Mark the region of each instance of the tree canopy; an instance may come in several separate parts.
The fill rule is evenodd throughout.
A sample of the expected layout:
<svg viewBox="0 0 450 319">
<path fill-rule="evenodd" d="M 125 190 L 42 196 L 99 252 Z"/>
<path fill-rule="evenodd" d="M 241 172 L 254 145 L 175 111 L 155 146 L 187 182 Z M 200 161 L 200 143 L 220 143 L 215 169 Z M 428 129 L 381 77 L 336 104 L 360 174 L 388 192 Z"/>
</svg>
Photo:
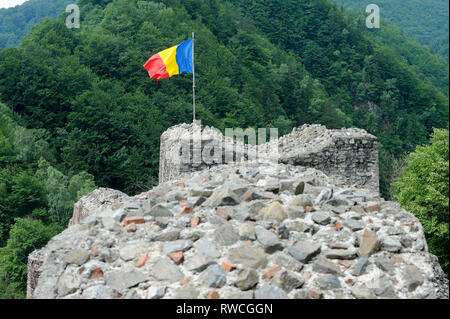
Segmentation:
<svg viewBox="0 0 450 319">
<path fill-rule="evenodd" d="M 74 0 L 29 0 L 21 5 L 5 9 L 0 9 L 0 48 L 4 48 L 18 45 L 23 36 L 25 36 L 36 24 L 40 22 L 46 17 L 50 17 L 55 18 L 65 9 L 68 4 L 74 3 Z"/>
<path fill-rule="evenodd" d="M 64 24 L 65 13 L 57 20 L 46 20 L 31 31 L 17 48 L 9 48 L 0 52 L 0 94 L 2 101 L 23 117 L 24 125 L 29 128 L 48 130 L 46 139 L 54 155 L 53 166 L 68 175 L 84 169 L 93 175 L 97 185 L 113 187 L 133 194 L 153 185 L 157 176 L 160 134 L 171 125 L 191 121 L 191 76 L 184 75 L 158 83 L 148 78 L 142 65 L 150 55 L 185 40 L 193 30 L 197 33 L 196 68 L 198 75 L 198 116 L 204 123 L 223 129 L 227 127 L 263 127 L 283 123 L 283 134 L 298 125 L 315 122 L 334 128 L 353 126 L 361 127 L 378 136 L 380 143 L 381 160 L 386 162 L 381 172 L 382 193 L 389 197 L 390 156 L 399 157 L 427 139 L 433 127 L 446 127 L 448 111 L 448 98 L 437 89 L 430 80 L 420 75 L 390 46 L 380 44 L 372 39 L 362 21 L 356 20 L 328 1 L 292 0 L 256 0 L 251 2 L 210 0 L 190 1 L 95 1 L 81 0 L 79 4 L 82 12 L 81 29 L 67 29 Z"/>
<path fill-rule="evenodd" d="M 394 193 L 394 198 L 417 217 L 423 225 L 429 246 L 430 251 L 438 257 L 444 270 L 449 274 L 449 131 L 445 129 L 436 129 L 429 144 L 417 147 L 416 151 L 410 154 L 406 162 L 407 164 L 400 176 L 393 185 Z"/>
</svg>

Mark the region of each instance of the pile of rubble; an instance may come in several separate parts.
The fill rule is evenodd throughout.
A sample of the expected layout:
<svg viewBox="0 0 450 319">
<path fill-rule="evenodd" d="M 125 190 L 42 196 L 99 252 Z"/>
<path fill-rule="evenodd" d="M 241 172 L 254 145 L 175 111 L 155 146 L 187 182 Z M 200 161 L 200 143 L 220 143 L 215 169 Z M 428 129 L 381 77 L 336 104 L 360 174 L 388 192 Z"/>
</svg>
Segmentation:
<svg viewBox="0 0 450 319">
<path fill-rule="evenodd" d="M 182 174 L 177 179 L 165 182 L 145 193 L 131 197 L 104 189 L 80 199 L 82 203 L 90 203 L 91 208 L 71 221 L 72 226 L 53 238 L 43 249 L 33 252 L 29 257 L 29 298 L 180 298 L 290 298 L 297 299 L 322 298 L 448 298 L 448 282 L 435 257 L 429 253 L 420 221 L 396 203 L 381 199 L 376 192 L 362 188 L 336 185 L 322 171 L 299 166 L 258 162 L 244 162 L 211 167 L 210 169 Z"/>
</svg>

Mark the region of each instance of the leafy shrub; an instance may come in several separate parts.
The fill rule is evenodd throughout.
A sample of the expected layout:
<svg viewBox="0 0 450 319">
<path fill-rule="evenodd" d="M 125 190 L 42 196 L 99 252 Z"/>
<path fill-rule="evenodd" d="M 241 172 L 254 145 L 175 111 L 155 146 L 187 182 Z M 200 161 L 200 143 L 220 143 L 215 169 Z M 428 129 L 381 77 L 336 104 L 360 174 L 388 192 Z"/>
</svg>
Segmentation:
<svg viewBox="0 0 450 319">
<path fill-rule="evenodd" d="M 27 267 L 28 255 L 36 249 L 42 248 L 52 237 L 61 232 L 63 228 L 57 224 L 45 225 L 41 221 L 37 220 L 18 218 L 15 223 L 11 228 L 9 238 L 6 246 L 0 249 L 0 261 L 1 265 L 0 272 L 0 290 L 2 295 L 9 295 L 4 297 L 8 297 L 13 298 L 25 296 L 27 276 Z"/>
<path fill-rule="evenodd" d="M 417 147 L 415 152 L 411 153 L 407 161 L 407 165 L 396 182 L 393 185 L 394 198 L 417 217 L 423 225 L 430 251 L 438 257 L 445 272 L 449 274 L 449 156 L 449 131 L 444 129 L 435 129 L 429 145 Z"/>
</svg>

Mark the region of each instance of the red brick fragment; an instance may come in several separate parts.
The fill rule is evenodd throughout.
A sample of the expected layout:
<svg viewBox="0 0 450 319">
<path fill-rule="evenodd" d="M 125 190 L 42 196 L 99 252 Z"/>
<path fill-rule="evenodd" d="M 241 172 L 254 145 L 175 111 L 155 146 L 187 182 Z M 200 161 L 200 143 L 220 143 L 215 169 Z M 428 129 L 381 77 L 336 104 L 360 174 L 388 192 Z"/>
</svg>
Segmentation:
<svg viewBox="0 0 450 319">
<path fill-rule="evenodd" d="M 207 297 L 207 299 L 219 299 L 219 293 L 217 291 L 213 290 L 214 291 L 210 291 Z"/>
<path fill-rule="evenodd" d="M 141 224 L 145 223 L 145 220 L 143 216 L 133 216 L 131 217 L 126 217 L 124 220 L 124 224 L 127 225 L 134 223 L 135 224 Z"/>
<path fill-rule="evenodd" d="M 271 279 L 277 272 L 281 270 L 281 266 L 277 266 L 269 270 L 264 274 L 264 278 L 269 279 Z"/>
<path fill-rule="evenodd" d="M 217 215 L 222 218 L 226 220 L 229 220 L 230 218 L 229 214 L 226 210 L 222 208 L 218 208 L 216 211 L 216 215 Z"/>
<path fill-rule="evenodd" d="M 367 212 L 372 212 L 379 211 L 380 209 L 379 205 L 376 203 L 372 203 L 374 204 L 370 204 L 364 207 L 364 210 Z"/>
<path fill-rule="evenodd" d="M 191 278 L 192 277 L 187 277 L 181 281 L 180 284 L 182 286 L 183 286 L 190 282 Z"/>
<path fill-rule="evenodd" d="M 242 199 L 245 201 L 252 201 L 254 197 L 252 196 L 255 194 L 257 194 L 253 191 L 250 190 L 248 191 L 243 195 Z"/>
<path fill-rule="evenodd" d="M 147 192 L 144 192 L 140 194 L 135 196 L 136 199 L 139 199 L 145 197 L 147 194 Z"/>
<path fill-rule="evenodd" d="M 200 218 L 196 217 L 195 217 L 191 219 L 190 223 L 191 227 L 197 227 L 195 226 L 199 225 L 200 221 Z"/>
<path fill-rule="evenodd" d="M 351 287 L 355 284 L 355 280 L 351 279 L 349 279 L 345 281 L 346 284 L 350 287 Z"/>
<path fill-rule="evenodd" d="M 347 262 L 344 260 L 339 260 L 338 263 L 343 266 L 347 268 L 350 268 L 351 265 Z"/>
<path fill-rule="evenodd" d="M 136 267 L 140 268 L 140 267 L 144 266 L 148 259 L 148 254 L 146 253 L 144 254 L 143 254 L 139 257 Z"/>
<path fill-rule="evenodd" d="M 97 248 L 93 247 L 91 249 L 92 254 L 94 257 L 98 256 L 100 252 L 99 252 Z"/>
<path fill-rule="evenodd" d="M 191 207 L 187 206 L 183 206 L 181 212 L 181 214 L 192 214 L 194 213 L 194 209 Z"/>
<path fill-rule="evenodd" d="M 184 259 L 184 256 L 182 251 L 176 251 L 178 252 L 173 252 L 168 254 L 169 258 L 170 258 L 178 265 L 182 263 Z"/>
<path fill-rule="evenodd" d="M 412 221 L 407 223 L 402 225 L 403 226 L 409 226 L 409 227 L 414 225 L 414 222 Z"/>
<path fill-rule="evenodd" d="M 392 262 L 395 263 L 403 263 L 404 261 L 404 259 L 402 257 L 398 256 L 392 256 L 391 259 Z"/>
<path fill-rule="evenodd" d="M 104 277 L 103 276 L 103 272 L 101 268 L 98 267 L 96 268 L 91 272 L 90 279 L 95 279 Z"/>
<path fill-rule="evenodd" d="M 229 262 L 222 262 L 222 268 L 227 272 L 231 272 L 236 269 L 236 266 Z"/>
</svg>

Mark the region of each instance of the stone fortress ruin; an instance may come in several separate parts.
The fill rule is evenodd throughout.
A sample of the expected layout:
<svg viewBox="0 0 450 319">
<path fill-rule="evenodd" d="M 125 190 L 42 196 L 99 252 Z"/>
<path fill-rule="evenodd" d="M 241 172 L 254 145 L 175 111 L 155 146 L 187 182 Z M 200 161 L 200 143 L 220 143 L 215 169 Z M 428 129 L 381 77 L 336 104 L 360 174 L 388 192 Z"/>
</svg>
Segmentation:
<svg viewBox="0 0 450 319">
<path fill-rule="evenodd" d="M 29 254 L 27 297 L 55 299 L 185 299 L 208 298 L 237 299 L 317 299 L 322 298 L 345 299 L 429 299 L 449 297 L 448 281 L 435 256 L 429 253 L 422 225 L 419 220 L 396 203 L 379 197 L 377 138 L 360 129 L 329 130 L 320 125 L 305 125 L 280 138 L 258 145 L 245 145 L 221 134 L 217 129 L 193 124 L 181 124 L 168 129 L 161 137 L 159 185 L 139 195 L 131 196 L 116 190 L 101 188 L 81 198 L 74 208 L 73 216 L 68 228 L 50 240 L 46 246 Z M 226 153 L 233 155 L 233 161 L 227 162 Z"/>
<path fill-rule="evenodd" d="M 299 128 L 294 128 L 292 132 L 278 139 L 257 145 L 243 144 L 229 136 L 225 137 L 218 129 L 209 126 L 204 127 L 194 124 L 182 124 L 171 127 L 161 135 L 159 181 L 164 182 L 178 178 L 181 174 L 206 169 L 214 165 L 229 163 L 225 154 L 231 154 L 231 161 L 247 161 L 251 155 L 258 154 L 258 158 L 268 158 L 273 161 L 289 165 L 315 168 L 323 172 L 337 185 L 355 186 L 379 192 L 378 146 L 377 138 L 363 130 L 354 128 L 337 130 L 330 130 L 321 125 L 304 125 Z M 205 152 L 208 156 L 210 152 L 218 152 L 218 156 L 210 156 L 215 160 L 205 162 L 201 157 Z M 182 155 L 182 150 L 187 150 L 187 157 Z"/>
</svg>

